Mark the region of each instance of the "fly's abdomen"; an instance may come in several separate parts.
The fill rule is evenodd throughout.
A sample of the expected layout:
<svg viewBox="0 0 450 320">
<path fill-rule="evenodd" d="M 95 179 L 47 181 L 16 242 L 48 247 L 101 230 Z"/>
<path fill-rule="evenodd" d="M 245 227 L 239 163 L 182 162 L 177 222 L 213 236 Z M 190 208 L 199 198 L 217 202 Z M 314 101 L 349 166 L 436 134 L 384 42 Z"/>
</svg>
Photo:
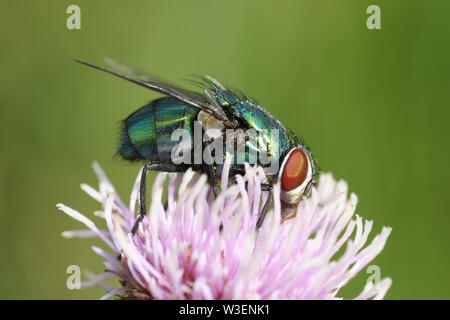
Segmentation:
<svg viewBox="0 0 450 320">
<path fill-rule="evenodd" d="M 128 160 L 136 160 L 144 158 L 153 161 L 158 161 L 163 162 L 171 160 L 171 150 L 179 141 L 172 141 L 172 133 L 177 129 L 185 129 L 192 133 L 193 127 L 193 122 L 200 110 L 171 97 L 166 97 L 154 101 L 138 110 L 125 119 L 125 124 L 119 149 L 119 154 L 124 158 Z"/>
</svg>

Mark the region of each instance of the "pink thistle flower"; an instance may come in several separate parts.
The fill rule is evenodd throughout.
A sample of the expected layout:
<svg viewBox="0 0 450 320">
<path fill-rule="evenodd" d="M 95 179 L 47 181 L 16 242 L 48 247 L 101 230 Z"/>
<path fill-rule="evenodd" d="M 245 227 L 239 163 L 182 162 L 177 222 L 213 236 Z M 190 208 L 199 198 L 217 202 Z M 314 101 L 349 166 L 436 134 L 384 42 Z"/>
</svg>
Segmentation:
<svg viewBox="0 0 450 320">
<path fill-rule="evenodd" d="M 133 238 L 130 233 L 136 218 L 140 173 L 131 193 L 129 204 L 125 205 L 97 163 L 93 167 L 100 182 L 98 191 L 84 184 L 80 187 L 102 205 L 102 209 L 95 214 L 106 222 L 106 229 L 102 230 L 84 215 L 62 204 L 56 205 L 59 209 L 87 226 L 88 230 L 65 231 L 62 235 L 67 238 L 96 236 L 103 240 L 111 252 L 95 247 L 91 249 L 105 260 L 106 273 L 96 276 L 90 275 L 84 286 L 96 284 L 110 291 L 102 299 L 116 296 L 121 298 L 144 299 L 338 299 L 339 290 L 382 251 L 391 230 L 386 227 L 365 247 L 372 225 L 372 221 L 364 221 L 358 215 L 354 216 L 357 198 L 353 193 L 347 200 L 347 184 L 343 181 L 336 182 L 330 174 L 321 174 L 317 188 L 312 189 L 311 196 L 300 202 L 295 218 L 282 221 L 280 213 L 280 185 L 274 186 L 274 208 L 270 210 L 261 228 L 256 228 L 258 214 L 268 195 L 259 186 L 266 180 L 261 168 L 247 166 L 245 176 L 237 176 L 236 183 L 230 184 L 228 177 L 229 163 L 225 164 L 222 179 L 222 192 L 214 199 L 206 177 L 190 170 L 182 174 L 159 173 L 153 185 L 149 212 Z M 375 284 L 368 282 L 362 292 L 356 299 L 382 299 L 391 285 L 391 279 L 385 278 Z M 122 286 L 114 289 L 103 282 L 108 278 L 118 278 Z M 162 200 L 164 190 L 167 190 L 167 208 L 165 209 Z M 347 249 L 336 258 L 336 254 L 345 244 Z M 169 175 L 168 188 L 163 187 Z"/>
</svg>

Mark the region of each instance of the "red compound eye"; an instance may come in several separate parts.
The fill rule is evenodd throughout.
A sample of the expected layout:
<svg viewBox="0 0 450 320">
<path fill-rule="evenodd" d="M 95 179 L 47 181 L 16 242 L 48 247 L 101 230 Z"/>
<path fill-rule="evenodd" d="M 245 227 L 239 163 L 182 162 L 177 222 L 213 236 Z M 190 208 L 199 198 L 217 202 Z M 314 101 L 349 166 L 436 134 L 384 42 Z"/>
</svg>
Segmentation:
<svg viewBox="0 0 450 320">
<path fill-rule="evenodd" d="M 293 190 L 303 183 L 306 178 L 308 170 L 308 161 L 307 157 L 304 152 L 300 149 L 294 149 L 289 156 L 285 164 L 282 174 L 281 182 L 282 184 L 282 188 L 287 191 Z"/>
</svg>

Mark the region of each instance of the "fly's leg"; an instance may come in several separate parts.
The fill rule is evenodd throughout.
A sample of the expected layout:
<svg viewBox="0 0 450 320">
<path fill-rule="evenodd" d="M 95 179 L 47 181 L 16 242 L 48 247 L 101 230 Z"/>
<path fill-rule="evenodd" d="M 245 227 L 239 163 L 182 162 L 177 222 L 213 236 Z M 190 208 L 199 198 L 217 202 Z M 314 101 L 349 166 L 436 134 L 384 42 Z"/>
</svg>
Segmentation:
<svg viewBox="0 0 450 320">
<path fill-rule="evenodd" d="M 272 191 L 273 187 L 271 184 L 262 183 L 260 186 L 262 192 L 263 191 Z M 245 182 L 245 187 L 247 190 L 248 184 L 248 182 Z"/>
<path fill-rule="evenodd" d="M 218 188 L 217 177 L 216 168 L 212 165 L 207 165 L 206 168 L 206 172 L 210 183 L 213 188 L 214 197 L 217 198 L 218 192 Z"/>
<path fill-rule="evenodd" d="M 135 222 L 131 232 L 133 237 L 134 236 L 136 232 L 139 225 L 143 219 L 146 214 L 146 176 L 151 167 L 151 164 L 145 164 L 142 171 L 141 175 L 140 184 L 140 190 L 139 195 L 140 199 L 139 204 L 139 214 L 137 219 Z"/>
<path fill-rule="evenodd" d="M 139 226 L 143 219 L 146 214 L 146 178 L 148 171 L 177 172 L 177 167 L 171 164 L 157 163 L 146 163 L 142 170 L 140 182 L 139 203 L 140 201 L 139 208 L 139 215 L 134 224 L 131 232 L 133 237 L 135 234 Z M 121 261 L 121 253 L 117 257 L 117 261 Z"/>
<path fill-rule="evenodd" d="M 273 185 L 269 183 L 261 183 L 260 187 L 261 191 L 265 191 L 270 192 L 269 195 L 268 199 L 267 199 L 259 216 L 256 226 L 256 228 L 260 228 L 273 201 L 273 195 L 272 191 L 273 189 Z M 247 189 L 248 184 L 246 181 L 245 186 Z M 236 182 L 236 178 L 234 176 L 234 182 Z"/>
<path fill-rule="evenodd" d="M 261 212 L 257 222 L 256 224 L 256 228 L 260 228 L 261 227 L 264 220 L 271 205 L 273 201 L 273 193 L 274 192 L 270 191 L 269 196 L 266 201 Z"/>
<path fill-rule="evenodd" d="M 141 175 L 139 197 L 140 201 L 139 206 L 139 216 L 135 222 L 131 232 L 133 237 L 137 231 L 139 225 L 142 221 L 146 214 L 146 178 L 148 171 L 154 171 L 173 172 L 177 171 L 175 166 L 171 164 L 159 163 L 148 163 L 144 165 Z"/>
</svg>

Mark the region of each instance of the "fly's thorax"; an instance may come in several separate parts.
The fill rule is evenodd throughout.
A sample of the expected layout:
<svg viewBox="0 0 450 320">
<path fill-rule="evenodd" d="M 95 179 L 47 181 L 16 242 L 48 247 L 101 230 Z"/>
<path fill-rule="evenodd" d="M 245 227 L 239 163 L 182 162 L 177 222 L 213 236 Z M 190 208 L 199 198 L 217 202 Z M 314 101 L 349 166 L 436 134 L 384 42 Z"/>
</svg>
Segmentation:
<svg viewBox="0 0 450 320">
<path fill-rule="evenodd" d="M 210 114 L 204 111 L 200 111 L 198 115 L 197 119 L 201 124 L 205 132 L 206 137 L 210 139 L 217 139 L 223 136 L 225 127 L 223 121 L 217 119 Z"/>
</svg>

